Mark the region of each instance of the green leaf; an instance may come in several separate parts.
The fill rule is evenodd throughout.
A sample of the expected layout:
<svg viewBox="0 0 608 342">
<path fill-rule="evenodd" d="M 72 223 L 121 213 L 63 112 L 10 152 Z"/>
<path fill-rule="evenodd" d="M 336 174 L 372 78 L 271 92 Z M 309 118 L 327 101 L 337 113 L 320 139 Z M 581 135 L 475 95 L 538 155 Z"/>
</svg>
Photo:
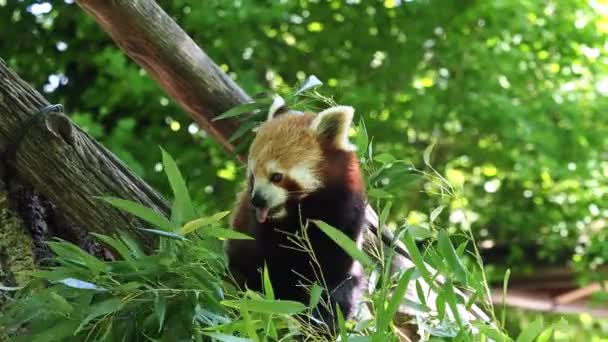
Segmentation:
<svg viewBox="0 0 608 342">
<path fill-rule="evenodd" d="M 417 296 L 421 303 L 421 304 L 426 305 L 426 294 L 425 294 L 420 281 L 418 279 L 416 282 L 416 290 Z"/>
<path fill-rule="evenodd" d="M 362 117 L 359 122 L 359 124 L 357 128 L 356 145 L 357 149 L 357 153 L 360 158 L 365 156 L 365 152 L 367 151 L 369 140 L 367 131 L 365 123 Z"/>
<path fill-rule="evenodd" d="M 123 305 L 121 299 L 117 298 L 113 298 L 97 303 L 91 306 L 90 312 L 88 316 L 83 320 L 75 332 L 77 333 L 83 329 L 88 323 L 97 318 L 105 315 L 113 313 L 122 309 Z"/>
<path fill-rule="evenodd" d="M 275 299 L 274 292 L 270 278 L 268 269 L 266 264 L 264 264 L 263 276 L 264 292 L 268 300 L 273 300 Z"/>
<path fill-rule="evenodd" d="M 92 290 L 102 292 L 104 292 L 108 290 L 106 289 L 98 286 L 92 283 L 77 279 L 73 278 L 66 278 L 59 281 L 59 283 L 61 283 L 69 287 L 86 290 Z"/>
<path fill-rule="evenodd" d="M 161 332 L 165 321 L 165 318 L 167 309 L 167 305 L 165 297 L 158 293 L 155 293 L 155 313 L 157 316 L 159 324 L 158 332 Z"/>
<path fill-rule="evenodd" d="M 140 246 L 139 243 L 130 236 L 124 232 L 120 232 L 119 234 L 122 241 L 127 245 L 129 249 L 131 254 L 135 257 L 133 258 L 139 259 L 146 256 L 146 255 Z"/>
<path fill-rule="evenodd" d="M 241 300 L 226 300 L 221 302 L 223 305 L 234 308 L 241 308 L 242 306 L 246 306 L 247 310 L 254 312 L 272 314 L 296 314 L 305 310 L 306 306 L 300 302 L 285 300 L 250 299 L 243 299 Z"/>
<path fill-rule="evenodd" d="M 430 221 L 433 222 L 436 220 L 436 219 L 441 213 L 445 207 L 445 205 L 440 205 L 433 210 L 430 215 Z"/>
<path fill-rule="evenodd" d="M 423 258 L 411 234 L 407 231 L 405 231 L 402 240 L 412 261 L 416 267 L 422 278 L 432 287 L 433 279 L 428 269 L 427 268 Z"/>
<path fill-rule="evenodd" d="M 396 160 L 396 158 L 392 155 L 388 153 L 382 153 L 375 156 L 374 159 L 375 160 L 383 164 L 390 164 L 395 162 Z"/>
<path fill-rule="evenodd" d="M 554 326 L 552 325 L 551 325 L 542 332 L 541 333 L 536 340 L 536 342 L 547 342 L 551 340 L 551 338 L 553 335 Z"/>
<path fill-rule="evenodd" d="M 407 229 L 414 238 L 422 240 L 425 239 L 429 238 L 433 236 L 433 232 L 429 229 L 425 227 L 419 225 L 416 225 L 412 226 L 408 226 Z"/>
<path fill-rule="evenodd" d="M 511 272 L 510 269 L 506 269 L 505 275 L 503 279 L 502 296 L 502 307 L 501 322 L 502 326 L 504 326 L 506 321 L 506 303 L 508 284 Z"/>
<path fill-rule="evenodd" d="M 305 92 L 321 86 L 324 84 L 314 75 L 310 75 L 305 81 L 301 87 L 293 94 L 297 96 Z"/>
<path fill-rule="evenodd" d="M 371 197 L 378 199 L 388 199 L 393 197 L 393 195 L 386 191 L 378 188 L 372 188 L 368 190 L 367 194 L 370 198 Z"/>
<path fill-rule="evenodd" d="M 260 122 L 253 120 L 244 123 L 232 134 L 228 140 L 229 143 L 232 143 L 236 141 L 247 133 L 253 133 L 253 128 L 261 124 L 260 123 Z"/>
<path fill-rule="evenodd" d="M 452 282 L 448 279 L 442 286 L 442 290 L 445 294 L 445 299 L 449 306 L 456 320 L 460 327 L 463 327 L 463 323 L 460 312 L 459 312 L 457 303 L 456 296 Z"/>
<path fill-rule="evenodd" d="M 520 334 L 516 340 L 516 342 L 533 342 L 538 335 L 543 331 L 543 321 L 542 316 L 540 316 L 526 327 L 524 329 Z"/>
<path fill-rule="evenodd" d="M 46 243 L 52 251 L 59 257 L 58 260 L 63 259 L 76 264 L 86 267 L 90 271 L 96 274 L 108 268 L 107 265 L 100 260 L 89 254 L 77 246 L 69 242 L 62 240 L 56 241 L 58 242 L 52 241 Z"/>
<path fill-rule="evenodd" d="M 494 341 L 505 342 L 513 341 L 511 338 L 496 328 L 488 325 L 484 322 L 480 321 L 473 321 L 472 324 L 475 327 L 483 334 L 488 337 L 494 340 Z"/>
<path fill-rule="evenodd" d="M 50 305 L 52 305 L 55 309 L 57 313 L 66 314 L 70 314 L 73 310 L 73 306 L 63 297 L 55 292 L 51 292 L 49 296 L 52 301 Z"/>
<path fill-rule="evenodd" d="M 309 308 L 315 308 L 319 303 L 324 289 L 316 282 L 314 282 L 311 289 L 310 294 Z"/>
<path fill-rule="evenodd" d="M 160 230 L 143 228 L 139 228 L 139 230 L 147 232 L 164 237 L 170 238 L 171 239 L 183 241 L 188 240 L 182 236 L 178 234 L 166 231 Z"/>
<path fill-rule="evenodd" d="M 348 342 L 348 337 L 347 330 L 344 317 L 341 309 L 339 305 L 335 307 L 337 308 L 337 310 L 336 314 L 337 314 L 339 328 L 340 336 L 340 341 Z"/>
<path fill-rule="evenodd" d="M 447 230 L 439 230 L 438 237 L 439 249 L 442 255 L 446 260 L 450 269 L 454 272 L 457 280 L 463 284 L 467 284 L 467 280 L 466 271 L 454 248 L 453 247 L 446 231 Z"/>
<path fill-rule="evenodd" d="M 50 326 L 46 328 L 42 331 L 37 331 L 35 335 L 31 339 L 32 342 L 50 342 L 61 341 L 65 339 L 68 340 L 73 334 L 78 325 L 77 321 L 69 319 L 63 319 Z"/>
<path fill-rule="evenodd" d="M 370 257 L 357 246 L 356 242 L 349 237 L 341 231 L 329 225 L 322 221 L 316 220 L 312 220 L 316 225 L 320 229 L 353 258 L 358 261 L 363 265 L 367 267 L 372 266 L 374 264 Z"/>
<path fill-rule="evenodd" d="M 390 300 L 385 310 L 386 315 L 386 319 L 383 320 L 383 326 L 378 329 L 381 331 L 383 331 L 391 320 L 392 320 L 404 299 L 412 275 L 415 270 L 414 268 L 410 268 L 402 274 L 397 284 L 397 286 L 393 292 Z"/>
<path fill-rule="evenodd" d="M 253 342 L 253 340 L 252 339 L 237 337 L 229 335 L 219 333 L 215 333 L 203 332 L 205 335 L 222 342 Z"/>
<path fill-rule="evenodd" d="M 258 101 L 242 104 L 234 107 L 214 118 L 212 121 L 216 121 L 236 117 L 245 114 L 251 113 L 257 110 L 270 105 L 272 100 L 268 98 L 266 98 Z"/>
<path fill-rule="evenodd" d="M 231 212 L 227 211 L 224 211 L 215 214 L 211 216 L 197 219 L 190 221 L 183 225 L 181 229 L 181 234 L 186 235 L 202 227 L 214 224 L 216 224 L 220 221 Z"/>
<path fill-rule="evenodd" d="M 124 260 L 129 261 L 133 261 L 133 258 L 129 249 L 123 242 L 112 238 L 111 237 L 95 233 L 89 233 L 92 235 L 114 249 Z"/>
<path fill-rule="evenodd" d="M 173 208 L 175 216 L 179 223 L 192 220 L 197 216 L 185 182 L 174 160 L 165 150 L 161 148 L 164 169 L 172 189 L 175 202 Z"/>
<path fill-rule="evenodd" d="M 431 166 L 430 157 L 433 150 L 435 146 L 435 143 L 433 143 L 430 145 L 424 150 L 423 155 L 423 160 L 426 166 Z"/>
<path fill-rule="evenodd" d="M 166 230 L 172 230 L 173 226 L 169 220 L 161 214 L 157 212 L 150 208 L 146 207 L 139 203 L 118 198 L 110 197 L 100 197 L 98 198 L 108 203 L 117 208 L 127 212 L 147 222 L 152 224 L 157 227 Z"/>
<path fill-rule="evenodd" d="M 201 235 L 205 236 L 214 237 L 220 239 L 246 240 L 253 240 L 254 238 L 250 236 L 240 232 L 230 229 L 215 227 L 208 227 L 201 231 Z"/>
<path fill-rule="evenodd" d="M 435 304 L 437 312 L 437 318 L 441 321 L 444 319 L 445 315 L 445 306 L 446 304 L 445 291 L 440 291 L 437 296 L 435 300 Z"/>
</svg>

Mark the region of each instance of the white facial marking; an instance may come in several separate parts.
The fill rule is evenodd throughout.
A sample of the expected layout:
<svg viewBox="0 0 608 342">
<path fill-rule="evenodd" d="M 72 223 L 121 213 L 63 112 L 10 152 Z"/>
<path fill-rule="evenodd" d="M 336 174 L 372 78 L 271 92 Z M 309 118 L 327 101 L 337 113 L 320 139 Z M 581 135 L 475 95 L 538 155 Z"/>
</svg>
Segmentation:
<svg viewBox="0 0 608 342">
<path fill-rule="evenodd" d="M 261 194 L 265 198 L 268 203 L 268 207 L 271 208 L 276 207 L 282 205 L 287 201 L 288 193 L 285 189 L 276 185 L 271 183 L 268 179 L 258 177 L 254 177 L 254 184 L 253 191 Z M 283 170 L 280 169 L 278 162 L 271 160 L 265 164 L 265 168 L 268 175 L 274 172 L 278 172 L 283 173 Z M 276 217 L 276 214 L 271 216 Z"/>
<path fill-rule="evenodd" d="M 291 179 L 295 180 L 302 188 L 309 191 L 313 191 L 317 189 L 321 186 L 321 182 L 315 173 L 311 164 L 309 163 L 300 163 L 293 168 L 289 170 L 288 175 Z"/>
<path fill-rule="evenodd" d="M 268 208 L 272 208 L 281 205 L 285 203 L 287 199 L 287 192 L 286 190 L 271 183 L 266 180 L 260 180 L 256 179 L 254 187 L 253 192 L 261 194 L 268 202 Z"/>
</svg>

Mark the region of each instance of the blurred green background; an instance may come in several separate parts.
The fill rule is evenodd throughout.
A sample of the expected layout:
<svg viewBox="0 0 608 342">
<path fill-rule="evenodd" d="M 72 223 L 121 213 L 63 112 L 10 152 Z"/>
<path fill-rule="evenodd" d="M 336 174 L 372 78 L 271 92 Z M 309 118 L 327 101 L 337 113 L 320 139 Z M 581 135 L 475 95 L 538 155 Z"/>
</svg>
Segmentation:
<svg viewBox="0 0 608 342">
<path fill-rule="evenodd" d="M 158 2 L 222 69 L 250 94 L 293 85 L 313 74 L 326 83 L 322 91 L 339 103 L 353 105 L 357 115 L 364 119 L 376 153 L 389 153 L 420 167 L 424 148 L 436 142 L 430 163 L 464 194 L 461 202 L 426 194 L 430 186 L 425 179 L 408 176 L 384 182 L 385 190 L 393 195 L 392 221 L 424 225 L 431 210 L 441 204 L 447 205 L 438 224 L 455 229 L 472 229 L 486 258 L 490 278 L 500 284 L 504 270 L 530 275 L 552 266 L 573 268 L 581 285 L 606 278 L 602 270 L 608 258 L 606 196 L 608 189 L 608 1 L 388 1 L 198 1 L 169 0 Z M 168 98 L 140 67 L 133 63 L 73 1 L 32 1 L 0 0 L 0 55 L 19 74 L 54 103 L 63 103 L 71 117 L 160 191 L 168 193 L 157 146 L 162 146 L 176 158 L 201 206 L 210 211 L 229 208 L 242 179 L 243 169 L 202 131 Z M 566 317 L 582 340 L 600 340 L 608 334 L 608 323 L 585 314 Z M 514 331 L 531 319 L 531 315 L 510 310 L 509 323 Z M 606 306 L 606 295 L 596 294 L 593 302 Z"/>
</svg>

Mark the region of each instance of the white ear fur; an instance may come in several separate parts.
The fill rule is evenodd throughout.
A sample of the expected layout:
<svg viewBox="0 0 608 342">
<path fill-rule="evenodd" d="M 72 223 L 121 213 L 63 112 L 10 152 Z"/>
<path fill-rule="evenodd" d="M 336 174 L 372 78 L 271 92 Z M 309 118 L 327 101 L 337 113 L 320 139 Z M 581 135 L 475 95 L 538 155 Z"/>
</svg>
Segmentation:
<svg viewBox="0 0 608 342">
<path fill-rule="evenodd" d="M 336 106 L 327 109 L 319 113 L 313 120 L 310 127 L 316 134 L 329 140 L 338 148 L 342 150 L 351 152 L 356 150 L 356 147 L 349 142 L 348 137 L 349 129 L 353 119 L 354 112 L 354 108 L 349 106 Z"/>
<path fill-rule="evenodd" d="M 282 97 L 278 95 L 274 95 L 272 104 L 271 105 L 268 112 L 267 121 L 271 120 L 277 112 L 279 110 L 285 106 L 285 101 Z"/>
</svg>

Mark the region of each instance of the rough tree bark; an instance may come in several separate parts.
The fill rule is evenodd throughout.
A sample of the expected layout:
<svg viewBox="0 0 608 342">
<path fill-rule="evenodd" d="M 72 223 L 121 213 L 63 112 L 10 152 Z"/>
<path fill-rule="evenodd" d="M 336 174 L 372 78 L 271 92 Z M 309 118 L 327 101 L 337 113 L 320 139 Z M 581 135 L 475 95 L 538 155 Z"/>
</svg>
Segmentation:
<svg viewBox="0 0 608 342">
<path fill-rule="evenodd" d="M 39 93 L 20 78 L 6 66 L 5 62 L 0 59 L 0 139 L 0 145 L 6 170 L 5 178 L 15 179 L 30 185 L 45 196 L 61 213 L 77 226 L 86 228 L 86 232 L 111 233 L 119 229 L 128 231 L 137 236 L 148 245 L 152 247 L 153 241 L 149 234 L 143 234 L 136 229 L 141 224 L 131 216 L 113 208 L 94 198 L 96 196 L 113 196 L 132 199 L 163 213 L 168 212 L 168 207 L 160 195 L 130 170 L 110 152 L 75 125 L 59 110 L 53 110 L 42 113 L 38 112 L 49 104 Z"/>
<path fill-rule="evenodd" d="M 139 0 L 78 0 L 78 4 L 93 17 L 121 48 L 135 61 L 144 68 L 175 101 L 182 106 L 201 127 L 226 149 L 232 150 L 233 146 L 227 139 L 238 127 L 237 122 L 228 120 L 216 122 L 211 121 L 213 117 L 237 105 L 251 101 L 250 97 L 224 73 L 155 1 Z"/>
</svg>

